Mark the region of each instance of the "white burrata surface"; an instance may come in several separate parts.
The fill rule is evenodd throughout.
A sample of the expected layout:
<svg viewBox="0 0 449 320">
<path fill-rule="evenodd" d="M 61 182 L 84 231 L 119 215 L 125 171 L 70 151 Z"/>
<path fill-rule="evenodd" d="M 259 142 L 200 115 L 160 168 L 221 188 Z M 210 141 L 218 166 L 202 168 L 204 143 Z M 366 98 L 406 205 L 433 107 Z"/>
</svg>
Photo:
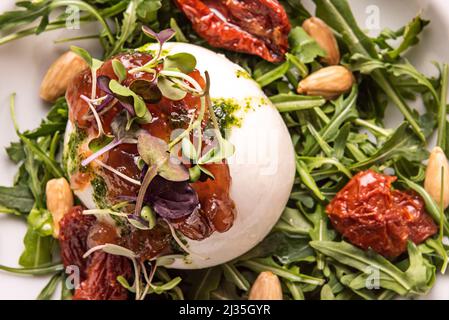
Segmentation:
<svg viewBox="0 0 449 320">
<path fill-rule="evenodd" d="M 295 163 L 293 146 L 287 129 L 280 115 L 254 80 L 250 79 L 242 68 L 222 55 L 198 46 L 182 43 L 167 43 L 163 48 L 170 54 L 185 52 L 195 55 L 197 62 L 197 69 L 203 74 L 208 70 L 211 80 L 210 95 L 212 99 L 230 99 L 241 106 L 239 116 L 242 120 L 240 126 L 232 128 L 231 133 L 227 138 L 235 147 L 235 154 L 228 160 L 232 181 L 230 194 L 236 205 L 237 214 L 233 225 L 227 232 L 221 233 L 215 232 L 207 239 L 196 241 L 185 238 L 192 254 L 185 258 L 178 258 L 168 267 L 183 269 L 196 269 L 209 267 L 230 261 L 245 253 L 259 243 L 270 231 L 280 217 L 289 197 L 295 176 Z M 87 208 L 95 208 L 91 185 L 84 189 L 74 191 Z M 72 128 L 69 122 L 66 134 L 66 145 Z"/>
</svg>

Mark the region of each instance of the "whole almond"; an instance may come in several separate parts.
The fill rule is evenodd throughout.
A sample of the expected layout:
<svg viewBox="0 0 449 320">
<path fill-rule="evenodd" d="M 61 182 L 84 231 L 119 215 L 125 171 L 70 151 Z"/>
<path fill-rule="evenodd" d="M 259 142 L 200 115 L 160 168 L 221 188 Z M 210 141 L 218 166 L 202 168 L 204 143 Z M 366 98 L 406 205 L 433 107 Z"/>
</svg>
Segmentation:
<svg viewBox="0 0 449 320">
<path fill-rule="evenodd" d="M 69 83 L 77 75 L 88 67 L 87 63 L 82 58 L 70 51 L 68 51 L 61 56 L 56 60 L 52 64 L 49 68 L 42 81 L 40 89 L 40 96 L 44 101 L 53 102 L 58 98 L 64 95 Z"/>
<path fill-rule="evenodd" d="M 427 192 L 438 205 L 441 201 L 441 193 L 442 167 L 443 169 L 443 182 L 444 186 L 443 193 L 443 205 L 445 210 L 449 205 L 449 166 L 448 161 L 444 152 L 440 147 L 435 147 L 432 151 L 430 155 L 426 171 L 424 186 Z"/>
<path fill-rule="evenodd" d="M 326 51 L 326 56 L 322 59 L 326 64 L 331 65 L 336 65 L 340 63 L 340 53 L 337 41 L 331 29 L 325 22 L 320 19 L 316 17 L 312 17 L 306 20 L 305 20 L 302 26 L 309 36 L 310 36 L 317 42 L 320 47 Z"/>
<path fill-rule="evenodd" d="M 249 300 L 282 300 L 283 298 L 281 284 L 277 276 L 271 272 L 267 271 L 260 273 L 253 285 L 250 291 Z"/>
<path fill-rule="evenodd" d="M 350 90 L 354 83 L 354 77 L 351 71 L 342 66 L 330 66 L 321 69 L 311 74 L 300 82 L 296 91 L 300 94 L 303 94 L 311 96 L 321 96 L 328 100 L 331 100 Z"/>
<path fill-rule="evenodd" d="M 68 211 L 72 208 L 74 204 L 74 200 L 72 192 L 69 184 L 65 178 L 60 178 L 58 179 L 52 179 L 47 182 L 46 187 L 46 199 L 47 207 L 48 211 L 52 214 L 53 220 L 53 234 L 56 239 L 59 235 L 59 222 Z"/>
</svg>

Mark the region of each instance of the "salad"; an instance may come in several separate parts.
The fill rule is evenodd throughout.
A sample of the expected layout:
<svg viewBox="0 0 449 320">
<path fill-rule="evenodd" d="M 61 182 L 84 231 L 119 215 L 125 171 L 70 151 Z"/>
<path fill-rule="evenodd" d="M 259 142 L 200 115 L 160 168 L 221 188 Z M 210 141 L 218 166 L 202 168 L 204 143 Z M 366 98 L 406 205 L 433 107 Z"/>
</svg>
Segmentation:
<svg viewBox="0 0 449 320">
<path fill-rule="evenodd" d="M 42 79 L 40 98 L 53 105 L 37 129 L 22 131 L 15 115 L 15 95 L 11 94 L 11 117 L 18 138 L 5 150 L 18 169 L 12 186 L 0 187 L 0 212 L 22 218 L 28 227 L 18 268 L 0 265 L 0 270 L 21 275 L 48 275 L 52 277 L 37 298 L 50 300 L 61 282 L 61 299 L 93 300 L 162 299 L 338 300 L 357 299 L 380 300 L 427 295 L 439 274 L 447 272 L 449 224 L 446 209 L 449 205 L 449 183 L 447 103 L 449 68 L 445 63 L 434 63 L 439 77 L 429 77 L 417 70 L 406 58 L 428 24 L 419 14 L 400 30 L 385 29 L 376 37 L 367 36 L 359 27 L 346 0 L 314 0 L 316 12 L 309 12 L 299 0 L 246 0 L 242 1 L 176 0 L 45 0 L 17 2 L 18 9 L 0 14 L 1 43 L 65 27 L 70 11 L 59 10 L 76 5 L 81 11 L 80 24 L 98 20 L 102 32 L 85 38 L 96 38 L 103 49 L 103 57 L 94 57 L 82 47 L 73 46 L 52 64 Z M 394 129 L 384 126 L 385 110 L 390 103 L 402 113 L 404 122 Z M 426 112 L 420 114 L 410 103 L 420 100 Z M 436 134 L 438 144 L 429 152 L 428 141 Z M 68 44 L 76 39 L 61 39 Z"/>
</svg>

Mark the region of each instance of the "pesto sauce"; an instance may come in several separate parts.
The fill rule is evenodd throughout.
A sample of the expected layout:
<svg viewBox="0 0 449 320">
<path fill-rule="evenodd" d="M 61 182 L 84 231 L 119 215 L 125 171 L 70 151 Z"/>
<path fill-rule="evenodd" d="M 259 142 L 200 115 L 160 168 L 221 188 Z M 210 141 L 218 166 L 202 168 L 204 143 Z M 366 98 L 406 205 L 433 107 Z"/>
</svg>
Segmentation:
<svg viewBox="0 0 449 320">
<path fill-rule="evenodd" d="M 252 79 L 252 78 L 248 72 L 244 70 L 237 70 L 236 73 L 237 78 L 239 78 Z"/>
<path fill-rule="evenodd" d="M 106 198 L 107 198 L 107 185 L 105 181 L 101 176 L 97 175 L 96 177 L 91 180 L 91 185 L 93 189 L 93 198 L 98 208 L 107 208 L 108 206 Z"/>
<path fill-rule="evenodd" d="M 234 127 L 240 127 L 242 123 L 242 118 L 236 114 L 242 110 L 242 106 L 237 103 L 232 99 L 228 99 L 221 98 L 217 99 L 212 99 L 213 107 L 216 116 L 221 129 L 228 129 Z M 246 112 L 248 105 L 247 104 L 243 108 Z"/>
<path fill-rule="evenodd" d="M 83 130 L 78 129 L 80 128 L 75 127 L 73 131 L 70 135 L 68 140 L 66 152 L 64 154 L 63 159 L 63 163 L 66 170 L 70 176 L 75 173 L 80 169 L 81 165 L 80 165 L 82 160 L 79 151 L 79 147 L 84 141 L 87 137 L 87 133 Z"/>
</svg>

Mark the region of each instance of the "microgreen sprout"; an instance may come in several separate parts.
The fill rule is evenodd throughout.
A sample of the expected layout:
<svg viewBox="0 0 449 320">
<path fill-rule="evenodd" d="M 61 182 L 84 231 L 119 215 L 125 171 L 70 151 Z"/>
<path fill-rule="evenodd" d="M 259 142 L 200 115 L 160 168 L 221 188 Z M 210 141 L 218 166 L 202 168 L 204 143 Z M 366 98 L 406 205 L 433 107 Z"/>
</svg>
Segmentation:
<svg viewBox="0 0 449 320">
<path fill-rule="evenodd" d="M 103 61 L 93 58 L 91 56 L 88 52 L 88 51 L 82 48 L 74 46 L 71 46 L 70 49 L 75 53 L 81 57 L 89 66 L 91 70 L 92 82 L 91 95 L 91 99 L 95 99 L 96 98 L 97 78 L 96 73 L 97 75 L 97 70 L 102 66 L 103 62 Z"/>
<path fill-rule="evenodd" d="M 127 71 L 125 67 L 121 62 L 121 61 L 117 59 L 113 59 L 112 62 L 112 64 L 113 70 L 118 79 L 118 82 L 121 83 L 126 79 L 127 75 Z"/>
<path fill-rule="evenodd" d="M 156 67 L 162 54 L 163 47 L 164 43 L 168 41 L 175 35 L 175 31 L 171 29 L 167 29 L 160 31 L 162 32 L 157 33 L 148 27 L 143 25 L 142 30 L 149 37 L 154 39 L 158 42 L 159 46 L 157 52 L 151 60 L 143 66 L 132 69 L 129 71 L 130 73 L 145 72 L 154 74 L 156 72 L 154 68 Z"/>
<path fill-rule="evenodd" d="M 126 175 L 110 166 L 99 160 L 95 160 L 94 159 L 95 163 L 108 170 L 125 180 L 131 183 L 139 186 L 141 185 L 140 181 L 134 179 Z"/>
</svg>

